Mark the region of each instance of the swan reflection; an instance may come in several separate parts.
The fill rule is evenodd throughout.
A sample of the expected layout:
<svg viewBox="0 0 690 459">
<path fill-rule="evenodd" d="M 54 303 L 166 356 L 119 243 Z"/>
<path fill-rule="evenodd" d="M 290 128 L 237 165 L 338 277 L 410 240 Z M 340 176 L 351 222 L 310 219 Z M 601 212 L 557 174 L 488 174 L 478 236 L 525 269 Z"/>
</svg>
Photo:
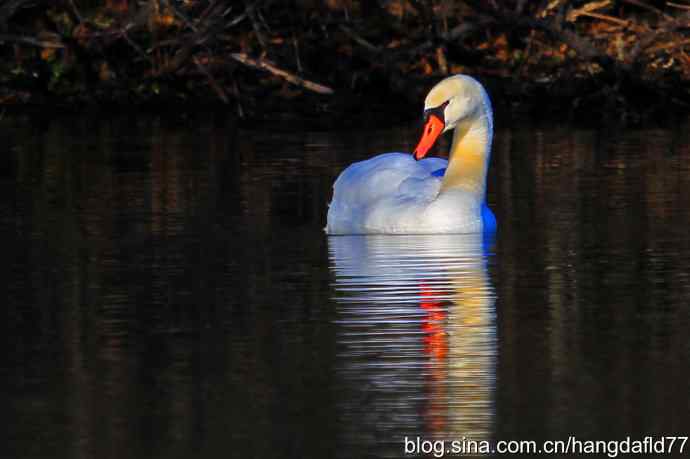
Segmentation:
<svg viewBox="0 0 690 459">
<path fill-rule="evenodd" d="M 485 440 L 490 438 L 494 413 L 493 399 L 496 367 L 496 333 L 494 315 L 495 294 L 487 272 L 488 242 L 481 234 L 463 235 L 367 236 L 342 236 L 329 238 L 330 264 L 333 274 L 333 291 L 336 304 L 338 403 L 345 442 L 372 452 L 372 447 L 388 449 L 391 454 L 399 454 L 403 436 L 417 435 L 432 438 Z"/>
</svg>

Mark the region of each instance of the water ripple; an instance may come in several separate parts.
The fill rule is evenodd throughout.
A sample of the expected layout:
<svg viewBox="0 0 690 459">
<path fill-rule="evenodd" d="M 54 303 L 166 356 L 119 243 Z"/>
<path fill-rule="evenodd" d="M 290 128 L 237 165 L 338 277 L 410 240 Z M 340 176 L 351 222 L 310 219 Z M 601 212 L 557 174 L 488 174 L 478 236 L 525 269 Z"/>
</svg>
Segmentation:
<svg viewBox="0 0 690 459">
<path fill-rule="evenodd" d="M 339 407 L 345 441 L 381 455 L 397 455 L 403 436 L 423 435 L 429 438 L 459 438 L 486 439 L 491 437 L 495 409 L 494 398 L 496 359 L 495 293 L 487 272 L 488 249 L 482 235 L 425 235 L 421 236 L 350 236 L 332 237 L 329 241 L 330 268 L 333 274 L 332 294 L 337 306 L 337 341 L 336 370 L 339 374 Z"/>
</svg>

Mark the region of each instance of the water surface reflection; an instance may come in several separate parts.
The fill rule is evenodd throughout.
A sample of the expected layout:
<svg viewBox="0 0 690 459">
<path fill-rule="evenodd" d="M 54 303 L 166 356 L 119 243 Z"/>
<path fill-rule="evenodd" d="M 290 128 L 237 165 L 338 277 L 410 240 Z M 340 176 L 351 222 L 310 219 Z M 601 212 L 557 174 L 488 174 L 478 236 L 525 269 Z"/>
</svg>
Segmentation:
<svg viewBox="0 0 690 459">
<path fill-rule="evenodd" d="M 265 125 L 249 132 L 224 119 L 167 119 L 141 116 L 106 119 L 0 118 L 0 140 L 9 148 L 0 158 L 0 250 L 5 260 L 0 292 L 5 312 L 6 357 L 0 367 L 9 403 L 0 420 L 10 439 L 0 445 L 0 457 L 45 458 L 157 458 L 278 457 L 297 458 L 402 456 L 402 436 L 544 440 L 568 438 L 611 439 L 649 435 L 686 435 L 690 419 L 690 314 L 690 119 L 666 128 L 583 129 L 572 126 L 510 122 L 499 116 L 487 196 L 500 224 L 495 246 L 472 236 L 327 238 L 322 231 L 333 179 L 350 163 L 386 150 L 410 151 L 418 135 L 417 126 L 382 131 L 276 132 Z"/>
<path fill-rule="evenodd" d="M 492 431 L 496 369 L 496 327 L 494 317 L 495 294 L 487 269 L 490 249 L 481 234 L 465 235 L 359 236 L 330 237 L 329 242 L 330 263 L 334 276 L 333 285 L 337 307 L 337 379 L 342 386 L 338 409 L 343 426 L 344 441 L 365 451 L 377 451 L 380 455 L 400 456 L 403 436 L 423 436 L 427 438 L 456 438 L 489 439 Z"/>
</svg>

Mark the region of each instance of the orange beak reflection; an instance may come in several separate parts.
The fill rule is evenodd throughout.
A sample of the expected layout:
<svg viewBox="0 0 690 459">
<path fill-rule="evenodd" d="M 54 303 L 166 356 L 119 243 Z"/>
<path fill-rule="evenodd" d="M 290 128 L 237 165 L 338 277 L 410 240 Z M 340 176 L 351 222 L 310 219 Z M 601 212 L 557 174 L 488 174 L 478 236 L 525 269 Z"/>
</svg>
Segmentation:
<svg viewBox="0 0 690 459">
<path fill-rule="evenodd" d="M 444 123 L 438 116 L 431 114 L 425 124 L 422 136 L 418 144 L 413 153 L 416 160 L 422 159 L 428 152 L 442 132 L 445 126 Z"/>
</svg>

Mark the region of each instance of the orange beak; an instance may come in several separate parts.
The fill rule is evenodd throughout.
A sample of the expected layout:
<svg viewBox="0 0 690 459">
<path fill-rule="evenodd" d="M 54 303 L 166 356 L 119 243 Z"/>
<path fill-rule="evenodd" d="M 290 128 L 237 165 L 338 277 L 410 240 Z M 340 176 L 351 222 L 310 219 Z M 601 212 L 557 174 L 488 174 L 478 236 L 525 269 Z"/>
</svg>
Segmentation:
<svg viewBox="0 0 690 459">
<path fill-rule="evenodd" d="M 436 115 L 431 114 L 425 124 L 422 136 L 418 144 L 413 153 L 416 160 L 422 159 L 428 152 L 442 132 L 445 126 L 444 122 Z"/>
</svg>

